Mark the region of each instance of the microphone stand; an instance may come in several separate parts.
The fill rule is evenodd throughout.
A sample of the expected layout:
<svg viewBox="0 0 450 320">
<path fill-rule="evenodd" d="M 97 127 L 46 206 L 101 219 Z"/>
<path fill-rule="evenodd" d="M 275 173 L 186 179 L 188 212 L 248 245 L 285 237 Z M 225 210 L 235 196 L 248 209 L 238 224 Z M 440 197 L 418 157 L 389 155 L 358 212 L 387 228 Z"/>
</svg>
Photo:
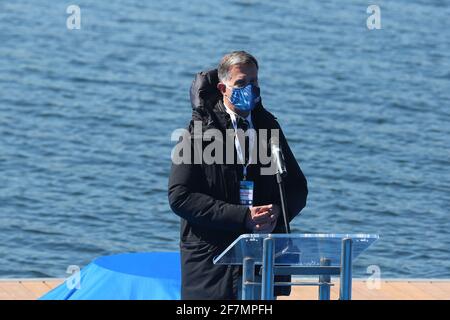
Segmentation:
<svg viewBox="0 0 450 320">
<path fill-rule="evenodd" d="M 287 211 L 287 202 L 283 179 L 287 174 L 286 170 L 282 175 L 278 170 L 276 176 L 276 177 L 279 188 L 281 203 L 282 210 L 285 230 L 286 235 L 291 233 L 291 232 L 288 220 Z M 287 241 L 286 246 L 281 250 L 281 254 L 284 255 L 284 261 L 291 261 L 291 263 L 296 263 L 300 261 L 299 252 L 299 247 L 295 246 L 291 238 L 288 238 Z"/>
<path fill-rule="evenodd" d="M 280 155 L 278 158 L 278 167 L 276 175 L 276 179 L 279 187 L 280 198 L 281 202 L 281 207 L 283 215 L 285 234 L 291 234 L 288 217 L 287 210 L 288 211 L 286 194 L 283 180 L 287 175 L 287 171 L 285 167 L 284 160 L 282 153 L 280 151 Z M 293 243 L 292 238 L 288 237 L 285 247 L 281 250 L 280 254 L 284 256 L 283 259 L 285 262 L 289 262 L 293 264 L 300 262 L 300 254 L 299 256 L 300 249 Z M 279 158 L 281 158 L 283 162 L 280 162 Z"/>
<path fill-rule="evenodd" d="M 283 181 L 283 177 L 286 173 L 285 172 L 282 176 L 278 170 L 276 176 L 276 177 L 279 188 L 280 197 L 284 224 L 286 234 L 290 234 L 291 233 L 287 214 L 287 202 L 284 185 Z"/>
<path fill-rule="evenodd" d="M 278 155 L 275 157 L 277 165 L 276 179 L 279 187 L 280 198 L 281 202 L 281 208 L 283 216 L 284 227 L 286 235 L 291 233 L 288 217 L 287 211 L 288 209 L 287 203 L 287 199 L 283 179 L 287 176 L 287 172 L 286 167 L 284 163 L 284 158 L 280 149 L 278 152 L 272 148 L 270 149 L 275 152 L 273 153 Z M 298 254 L 299 250 L 293 243 L 292 238 L 288 237 L 286 245 L 279 254 L 284 255 L 284 260 L 294 263 L 301 261 Z"/>
</svg>

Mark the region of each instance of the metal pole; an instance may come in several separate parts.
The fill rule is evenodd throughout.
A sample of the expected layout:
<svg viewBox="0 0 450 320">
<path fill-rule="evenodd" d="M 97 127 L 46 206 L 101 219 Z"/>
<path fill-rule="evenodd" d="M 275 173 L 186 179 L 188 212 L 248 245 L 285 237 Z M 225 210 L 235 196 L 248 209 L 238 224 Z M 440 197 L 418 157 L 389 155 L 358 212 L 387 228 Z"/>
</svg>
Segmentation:
<svg viewBox="0 0 450 320">
<path fill-rule="evenodd" d="M 340 287 L 340 300 L 351 300 L 352 275 L 352 238 L 344 238 L 342 241 L 341 264 Z"/>
<path fill-rule="evenodd" d="M 274 245 L 274 239 L 270 237 L 265 238 L 263 244 L 263 262 L 262 283 L 261 300 L 273 300 L 274 292 L 273 287 L 274 275 L 273 271 L 274 263 L 274 252 L 275 254 Z"/>
<path fill-rule="evenodd" d="M 328 274 L 324 275 L 320 275 L 319 278 L 319 300 L 330 300 L 330 288 L 331 276 Z M 326 258 L 321 258 L 320 262 L 320 266 L 330 266 L 331 264 L 331 260 Z"/>
<path fill-rule="evenodd" d="M 279 189 L 281 204 L 281 208 L 282 210 L 285 233 L 289 234 L 291 233 L 289 223 L 287 212 L 287 202 L 285 192 L 282 175 L 278 172 L 276 175 L 278 186 L 279 184 Z"/>
<path fill-rule="evenodd" d="M 242 289 L 242 300 L 254 300 L 255 298 L 254 296 L 255 286 L 247 283 L 250 282 L 254 283 L 255 279 L 255 264 L 254 259 L 250 258 L 246 257 L 248 258 L 244 258 L 243 262 Z"/>
</svg>

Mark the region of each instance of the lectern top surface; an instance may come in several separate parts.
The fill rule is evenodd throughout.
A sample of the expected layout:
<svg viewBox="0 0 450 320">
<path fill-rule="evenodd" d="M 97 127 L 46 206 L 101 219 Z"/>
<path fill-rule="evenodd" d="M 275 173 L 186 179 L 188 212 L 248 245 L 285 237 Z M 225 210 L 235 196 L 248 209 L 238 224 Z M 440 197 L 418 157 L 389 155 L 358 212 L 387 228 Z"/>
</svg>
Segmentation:
<svg viewBox="0 0 450 320">
<path fill-rule="evenodd" d="M 263 248 L 264 239 L 269 238 L 274 239 L 275 253 L 275 265 L 319 266 L 322 258 L 330 259 L 330 266 L 336 266 L 340 265 L 342 246 L 342 240 L 347 238 L 352 240 L 352 259 L 356 259 L 360 254 L 380 237 L 374 234 L 243 234 L 236 239 L 231 245 L 212 261 L 216 264 L 227 264 L 242 265 L 244 258 L 250 258 L 254 260 L 256 264 L 262 264 Z"/>
</svg>

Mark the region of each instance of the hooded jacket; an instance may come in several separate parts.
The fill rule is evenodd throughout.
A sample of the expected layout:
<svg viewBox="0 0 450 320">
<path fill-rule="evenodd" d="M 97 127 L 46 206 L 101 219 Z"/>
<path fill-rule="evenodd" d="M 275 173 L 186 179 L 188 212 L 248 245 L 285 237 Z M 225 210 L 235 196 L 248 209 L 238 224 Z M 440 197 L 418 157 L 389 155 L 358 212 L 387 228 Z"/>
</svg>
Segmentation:
<svg viewBox="0 0 450 320">
<path fill-rule="evenodd" d="M 225 162 L 221 164 L 193 163 L 172 164 L 168 188 L 169 203 L 174 213 L 181 217 L 180 242 L 182 280 L 181 299 L 237 299 L 238 279 L 242 276 L 242 268 L 238 266 L 213 264 L 213 259 L 229 246 L 239 235 L 252 232 L 245 227 L 245 220 L 249 210 L 248 206 L 240 205 L 239 196 L 239 182 L 243 177 L 243 166 L 235 161 L 231 165 Z M 192 138 L 194 131 L 194 121 L 202 122 L 202 133 L 211 128 L 218 130 L 226 137 L 226 129 L 232 128 L 230 116 L 226 113 L 221 94 L 217 89 L 218 78 L 216 69 L 197 74 L 192 84 L 190 92 L 192 107 L 192 117 L 188 129 Z M 307 195 L 307 181 L 289 147 L 285 137 L 275 117 L 265 109 L 260 101 L 252 112 L 252 121 L 255 129 L 278 129 L 280 145 L 284 155 L 288 174 L 284 181 L 288 207 L 288 218 L 290 222 L 305 207 Z M 260 169 L 263 165 L 258 162 L 248 166 L 247 179 L 254 181 L 253 205 L 281 204 L 278 188 L 275 175 L 260 175 Z M 273 233 L 284 233 L 282 213 L 280 215 Z M 290 295 L 290 287 L 275 287 L 275 295 Z M 194 152 L 202 153 L 210 141 L 204 141 L 200 150 L 191 143 L 192 159 Z M 276 276 L 274 281 L 291 281 L 289 276 Z M 222 140 L 224 156 L 225 158 L 225 144 Z"/>
</svg>

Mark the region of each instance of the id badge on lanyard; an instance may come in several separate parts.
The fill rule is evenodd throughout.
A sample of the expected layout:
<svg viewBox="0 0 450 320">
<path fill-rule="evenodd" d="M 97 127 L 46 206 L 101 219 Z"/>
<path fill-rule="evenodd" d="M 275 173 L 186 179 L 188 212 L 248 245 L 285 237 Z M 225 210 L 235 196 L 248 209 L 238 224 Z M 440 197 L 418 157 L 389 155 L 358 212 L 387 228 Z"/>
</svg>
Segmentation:
<svg viewBox="0 0 450 320">
<path fill-rule="evenodd" d="M 253 204 L 253 195 L 254 185 L 253 181 L 246 180 L 242 180 L 241 182 L 240 180 L 240 203 L 241 205 L 245 205 L 252 206 Z"/>
<path fill-rule="evenodd" d="M 244 166 L 243 171 L 243 179 L 240 183 L 240 203 L 241 205 L 245 205 L 252 206 L 253 204 L 253 200 L 254 182 L 246 179 L 247 173 L 247 166 Z"/>
<path fill-rule="evenodd" d="M 239 192 L 240 196 L 240 204 L 243 205 L 252 206 L 253 204 L 254 182 L 246 179 L 247 175 L 247 168 L 248 166 L 251 162 L 251 158 L 252 154 L 250 148 L 249 149 L 250 154 L 249 157 L 249 162 L 246 164 L 244 163 L 243 168 L 243 179 L 240 183 L 240 188 Z M 244 162 L 244 159 L 242 149 L 238 139 L 236 141 L 236 147 L 238 154 L 239 158 Z"/>
</svg>

